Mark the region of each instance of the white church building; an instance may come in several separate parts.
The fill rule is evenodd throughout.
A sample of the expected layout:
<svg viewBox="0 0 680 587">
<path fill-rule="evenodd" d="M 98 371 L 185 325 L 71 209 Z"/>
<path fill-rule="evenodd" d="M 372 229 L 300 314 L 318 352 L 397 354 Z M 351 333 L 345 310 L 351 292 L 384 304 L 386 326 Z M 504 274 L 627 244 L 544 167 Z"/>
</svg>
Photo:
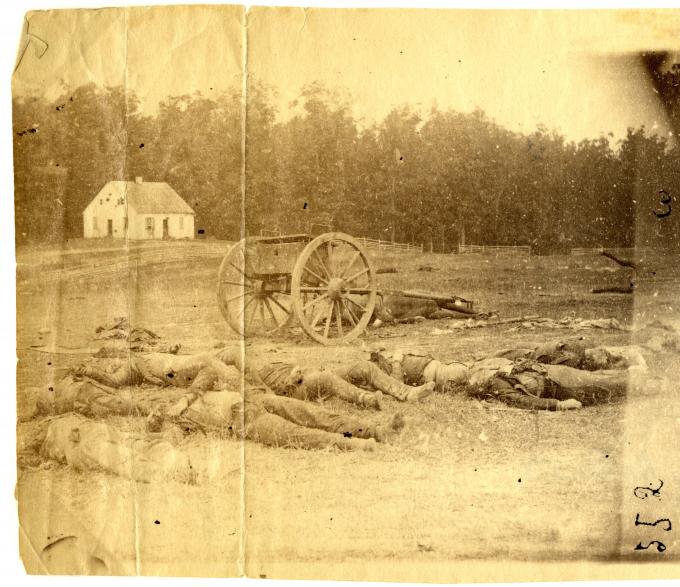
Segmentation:
<svg viewBox="0 0 680 587">
<path fill-rule="evenodd" d="M 194 238 L 194 210 L 165 182 L 144 182 L 140 176 L 134 181 L 109 181 L 99 192 L 85 209 L 83 213 L 84 238 L 128 238 L 132 240 Z"/>
</svg>

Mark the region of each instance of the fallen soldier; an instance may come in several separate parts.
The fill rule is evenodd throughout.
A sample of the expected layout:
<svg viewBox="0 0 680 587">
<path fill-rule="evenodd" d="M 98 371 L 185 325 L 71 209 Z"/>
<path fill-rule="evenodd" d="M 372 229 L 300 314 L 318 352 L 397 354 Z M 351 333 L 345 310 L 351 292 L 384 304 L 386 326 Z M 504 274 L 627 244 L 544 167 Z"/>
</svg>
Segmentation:
<svg viewBox="0 0 680 587">
<path fill-rule="evenodd" d="M 316 449 L 334 447 L 343 450 L 373 450 L 374 441 L 387 442 L 404 428 L 404 420 L 401 414 L 394 415 L 387 425 L 376 425 L 366 418 L 335 413 L 309 402 L 268 393 L 264 388 L 247 387 L 243 397 L 237 392 L 225 391 L 188 394 L 168 409 L 152 412 L 147 420 L 149 430 L 160 431 L 166 419 L 179 424 L 183 430 L 198 428 L 202 430 L 216 429 L 229 431 L 235 436 L 255 441 L 266 445 L 293 448 Z"/>
<path fill-rule="evenodd" d="M 115 357 L 124 358 L 131 352 L 153 352 L 177 354 L 182 345 L 176 344 L 168 344 L 157 334 L 145 328 L 130 328 L 129 321 L 124 316 L 113 320 L 112 324 L 105 326 L 99 326 L 95 331 L 95 340 L 108 341 L 96 354 L 97 357 Z"/>
<path fill-rule="evenodd" d="M 87 416 L 100 417 L 108 415 L 147 415 L 160 405 L 171 405 L 185 394 L 186 390 L 178 388 L 166 389 L 153 388 L 137 389 L 121 389 L 110 387 L 89 378 L 67 375 L 56 383 L 53 387 L 34 389 L 36 399 L 33 412 L 22 418 L 23 422 L 38 415 L 50 415 L 76 412 Z"/>
<path fill-rule="evenodd" d="M 170 478 L 190 483 L 195 482 L 196 473 L 193 469 L 187 455 L 178 449 L 169 441 L 156 434 L 139 434 L 123 432 L 108 424 L 91 420 L 77 414 L 68 414 L 45 421 L 47 426 L 45 437 L 40 449 L 41 456 L 66 464 L 79 471 L 103 471 L 130 479 L 146 482 Z"/>
<path fill-rule="evenodd" d="M 409 386 L 385 373 L 370 361 L 358 361 L 349 365 L 330 370 L 303 369 L 291 363 L 278 362 L 268 364 L 260 368 L 257 373 L 262 382 L 276 394 L 303 400 L 314 400 L 336 397 L 357 405 L 381 409 L 382 392 L 402 401 L 414 402 L 423 400 L 434 391 L 435 385 L 428 382 L 416 387 Z M 362 387 L 370 389 L 376 391 L 368 391 Z"/>
<path fill-rule="evenodd" d="M 434 385 L 427 384 L 416 388 L 407 386 L 387 376 L 369 361 L 363 361 L 331 371 L 308 369 L 303 370 L 290 363 L 273 363 L 263 366 L 254 373 L 244 365 L 240 347 L 233 347 L 214 352 L 195 355 L 174 355 L 159 353 L 131 354 L 129 360 L 115 363 L 107 370 L 95 365 L 83 365 L 76 370 L 76 375 L 89 378 L 110 387 L 116 388 L 146 384 L 190 388 L 204 391 L 222 389 L 233 377 L 233 372 L 227 368 L 232 366 L 243 373 L 250 382 L 268 387 L 278 394 L 305 400 L 312 400 L 336 397 L 358 405 L 381 409 L 381 393 L 386 393 L 402 401 L 420 401 L 432 393 Z M 377 391 L 367 391 L 358 387 L 358 384 Z"/>
<path fill-rule="evenodd" d="M 384 295 L 377 298 L 371 322 L 375 327 L 382 324 L 403 323 L 411 323 L 423 320 L 430 320 L 461 317 L 461 313 L 442 308 L 434 300 L 391 295 Z"/>
<path fill-rule="evenodd" d="M 131 353 L 128 359 L 110 363 L 108 369 L 104 369 L 97 365 L 82 365 L 75 371 L 76 375 L 86 377 L 114 388 L 139 385 L 147 383 L 158 386 L 170 386 L 203 390 L 217 390 L 223 387 L 233 379 L 233 372 L 227 368 L 230 364 L 248 375 L 242 364 L 241 349 L 235 348 L 216 352 L 209 352 L 192 355 L 178 355 L 163 353 Z"/>
<path fill-rule="evenodd" d="M 384 371 L 408 384 L 422 384 L 426 382 L 434 382 L 438 391 L 455 393 L 462 390 L 468 395 L 480 398 L 493 397 L 514 406 L 531 409 L 562 410 L 611 401 L 624 395 L 628 386 L 629 372 L 623 369 L 588 371 L 560 364 L 543 364 L 534 359 L 513 360 L 503 357 L 492 358 L 470 363 L 457 362 L 443 363 L 430 356 L 410 353 L 385 353 L 381 351 L 373 351 L 370 358 Z"/>
<path fill-rule="evenodd" d="M 544 364 L 563 365 L 575 368 L 593 371 L 607 369 L 621 369 L 636 367 L 643 369 L 648 367 L 639 347 L 635 346 L 593 346 L 582 338 L 574 338 L 561 341 L 546 343 L 532 349 L 510 349 L 499 352 L 495 356 L 516 360 L 522 358 L 531 359 Z"/>
<path fill-rule="evenodd" d="M 562 411 L 615 401 L 624 397 L 627 391 L 629 380 L 629 373 L 624 370 L 585 371 L 562 365 L 548 365 L 529 360 L 514 362 L 503 359 L 495 359 L 499 361 L 509 361 L 504 364 L 494 365 L 489 362 L 471 367 L 470 378 L 463 388 L 467 395 L 481 399 L 496 399 L 514 407 L 528 409 Z M 447 387 L 446 391 L 455 392 L 457 387 L 453 385 Z"/>
<path fill-rule="evenodd" d="M 33 447 L 43 457 L 61 462 L 83 471 L 104 471 L 131 479 L 146 482 L 169 478 L 190 483 L 196 482 L 196 473 L 187 456 L 168 439 L 193 429 L 227 431 L 238 439 L 249 439 L 266 445 L 289 448 L 320 449 L 334 447 L 341 450 L 373 450 L 376 442 L 387 442 L 400 433 L 405 424 L 402 414 L 395 414 L 387 424 L 375 424 L 367 419 L 337 414 L 310 403 L 267 393 L 262 389 L 249 389 L 245 401 L 240 393 L 231 391 L 211 392 L 189 392 L 167 409 L 154 409 L 148 414 L 146 434 L 123 432 L 108 424 L 91 420 L 80 414 L 71 413 L 43 419 L 33 430 L 33 439 L 25 442 L 20 452 L 25 453 Z M 164 429 L 165 420 L 177 424 L 170 430 Z"/>
</svg>

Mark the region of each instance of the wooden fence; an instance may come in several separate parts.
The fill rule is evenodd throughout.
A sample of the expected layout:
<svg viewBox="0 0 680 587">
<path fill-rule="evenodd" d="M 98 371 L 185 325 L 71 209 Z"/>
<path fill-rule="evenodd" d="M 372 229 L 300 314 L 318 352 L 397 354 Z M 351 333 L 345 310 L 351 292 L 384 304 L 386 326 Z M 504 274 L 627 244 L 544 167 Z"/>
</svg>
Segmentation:
<svg viewBox="0 0 680 587">
<path fill-rule="evenodd" d="M 531 246 L 497 246 L 475 245 L 458 245 L 458 254 L 492 254 L 497 255 L 501 254 L 510 255 L 531 255 Z"/>
<path fill-rule="evenodd" d="M 364 248 L 376 248 L 379 250 L 389 250 L 411 252 L 423 252 L 423 244 L 417 245 L 409 243 L 395 243 L 390 241 L 386 241 L 378 239 L 372 239 L 361 237 L 356 237 L 355 240 L 359 242 Z"/>
</svg>

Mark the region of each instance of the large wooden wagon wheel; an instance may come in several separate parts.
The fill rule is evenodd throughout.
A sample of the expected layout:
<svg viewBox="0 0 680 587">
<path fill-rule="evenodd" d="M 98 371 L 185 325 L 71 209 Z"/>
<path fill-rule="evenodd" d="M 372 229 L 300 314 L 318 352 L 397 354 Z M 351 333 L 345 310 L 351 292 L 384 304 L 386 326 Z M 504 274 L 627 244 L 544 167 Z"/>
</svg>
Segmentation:
<svg viewBox="0 0 680 587">
<path fill-rule="evenodd" d="M 292 300 L 286 286 L 287 276 L 275 276 L 257 274 L 259 251 L 255 240 L 243 239 L 232 246 L 222 261 L 219 271 L 217 294 L 220 311 L 233 330 L 243 336 L 258 333 L 273 333 L 287 324 L 292 314 Z"/>
<path fill-rule="evenodd" d="M 293 269 L 291 288 L 293 310 L 303 329 L 310 337 L 324 345 L 345 342 L 355 339 L 363 332 L 372 316 L 376 301 L 376 278 L 371 262 L 356 240 L 347 234 L 337 232 L 324 234 L 309 242 L 300 255 Z"/>
</svg>

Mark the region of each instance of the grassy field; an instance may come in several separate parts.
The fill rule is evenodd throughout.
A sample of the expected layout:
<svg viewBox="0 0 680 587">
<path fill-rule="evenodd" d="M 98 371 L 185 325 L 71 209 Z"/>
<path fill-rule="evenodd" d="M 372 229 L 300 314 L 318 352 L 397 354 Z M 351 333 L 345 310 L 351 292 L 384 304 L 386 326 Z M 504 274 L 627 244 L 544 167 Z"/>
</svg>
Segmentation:
<svg viewBox="0 0 680 587">
<path fill-rule="evenodd" d="M 217 435 L 185 437 L 181 442 L 197 470 L 197 483 L 136 484 L 101 473 L 83 474 L 49 462 L 21 462 L 18 487 L 20 503 L 52 508 L 50 495 L 57 495 L 62 504 L 128 571 L 155 574 L 225 574 L 240 571 L 235 562 L 244 548 L 245 570 L 252 576 L 282 576 L 287 565 L 349 565 L 362 577 L 371 577 L 371 566 L 399 561 L 430 564 L 473 558 L 501 560 L 609 560 L 619 556 L 621 484 L 627 402 L 562 413 L 527 412 L 460 397 L 438 395 L 417 406 L 386 400 L 384 412 L 363 412 L 370 419 L 381 420 L 401 410 L 409 424 L 395 444 L 379 446 L 373 454 L 274 449 L 246 442 L 244 451 L 234 440 Z M 213 242 L 203 258 L 187 262 L 182 253 L 191 247 L 181 243 L 167 246 L 163 258 L 141 255 L 133 266 L 87 275 L 87 269 L 102 252 L 78 254 L 78 273 L 62 272 L 34 250 L 18 251 L 18 413 L 29 408 L 36 387 L 51 385 L 84 356 L 76 350 L 90 348 L 95 327 L 122 315 L 193 352 L 237 342 L 218 312 L 214 291 L 221 244 Z M 532 314 L 544 317 L 614 318 L 631 327 L 658 319 L 678 321 L 677 293 L 680 282 L 677 259 L 648 258 L 635 296 L 590 294 L 591 287 L 628 284 L 629 273 L 602 257 L 493 257 L 417 254 L 397 255 L 371 252 L 376 267 L 397 266 L 399 273 L 379 275 L 384 288 L 419 288 L 474 299 L 478 309 L 496 312 L 500 319 Z M 572 330 L 530 329 L 511 324 L 468 330 L 451 330 L 452 321 L 444 320 L 371 329 L 355 342 L 330 350 L 314 343 L 295 330 L 272 337 L 255 337 L 247 343 L 248 360 L 283 360 L 327 368 L 365 356 L 365 348 L 377 345 L 426 351 L 443 360 L 470 360 L 510 346 L 529 346 L 575 334 Z M 680 375 L 677 356 L 658 354 L 646 356 L 652 368 L 677 379 Z M 632 335 L 618 329 L 581 333 L 602 344 L 626 344 Z M 111 417 L 110 422 L 121 428 L 141 430 L 142 419 Z M 349 413 L 358 409 L 332 400 L 330 406 Z M 30 423 L 19 423 L 18 443 L 28 429 Z M 434 272 L 417 271 L 421 265 L 432 265 Z M 244 461 L 246 474 L 242 484 L 239 468 Z"/>
</svg>

